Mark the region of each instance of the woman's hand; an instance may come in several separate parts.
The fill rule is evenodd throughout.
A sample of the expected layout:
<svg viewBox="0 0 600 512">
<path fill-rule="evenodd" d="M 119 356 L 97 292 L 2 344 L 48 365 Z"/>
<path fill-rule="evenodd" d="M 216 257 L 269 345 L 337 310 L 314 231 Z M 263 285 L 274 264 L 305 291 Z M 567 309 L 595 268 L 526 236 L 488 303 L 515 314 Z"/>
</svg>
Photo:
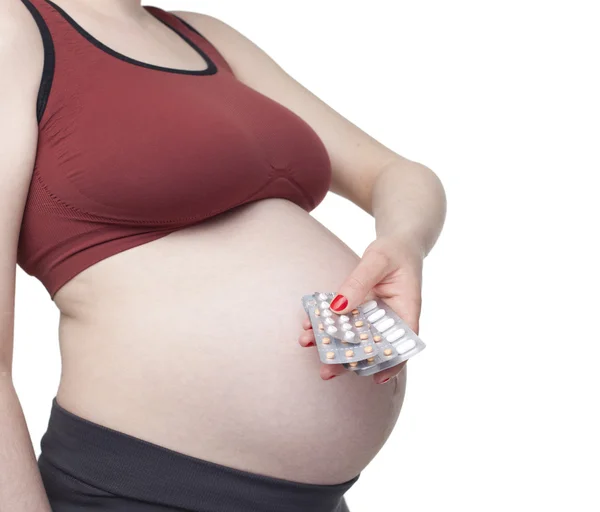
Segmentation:
<svg viewBox="0 0 600 512">
<path fill-rule="evenodd" d="M 379 237 L 368 246 L 360 262 L 340 287 L 336 296 L 331 303 L 331 309 L 337 314 L 345 314 L 366 301 L 375 297 L 383 299 L 418 335 L 421 304 L 422 273 L 424 254 L 419 245 L 414 241 L 397 237 Z M 376 383 L 384 383 L 399 374 L 404 368 L 407 360 L 394 367 L 378 372 L 372 376 Z M 301 346 L 306 347 L 315 346 L 315 337 L 307 314 L 302 325 L 304 331 L 298 340 Z M 341 364 L 323 364 L 320 370 L 321 379 L 328 380 L 348 370 Z"/>
</svg>

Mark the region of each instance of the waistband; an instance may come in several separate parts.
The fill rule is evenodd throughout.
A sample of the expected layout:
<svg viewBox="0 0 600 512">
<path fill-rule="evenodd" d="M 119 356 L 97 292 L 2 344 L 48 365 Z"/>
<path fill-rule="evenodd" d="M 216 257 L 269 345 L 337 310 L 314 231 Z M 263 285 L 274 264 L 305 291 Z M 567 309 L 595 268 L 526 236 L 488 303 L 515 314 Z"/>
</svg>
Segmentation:
<svg viewBox="0 0 600 512">
<path fill-rule="evenodd" d="M 248 472 L 189 456 L 89 421 L 74 414 L 61 407 L 54 397 L 47 430 L 41 441 L 41 457 L 59 469 L 90 485 L 119 496 L 183 509 L 221 511 L 240 510 L 258 512 L 337 512 L 342 510 L 343 495 L 359 478 L 360 474 L 346 482 L 333 485 L 307 484 Z"/>
</svg>

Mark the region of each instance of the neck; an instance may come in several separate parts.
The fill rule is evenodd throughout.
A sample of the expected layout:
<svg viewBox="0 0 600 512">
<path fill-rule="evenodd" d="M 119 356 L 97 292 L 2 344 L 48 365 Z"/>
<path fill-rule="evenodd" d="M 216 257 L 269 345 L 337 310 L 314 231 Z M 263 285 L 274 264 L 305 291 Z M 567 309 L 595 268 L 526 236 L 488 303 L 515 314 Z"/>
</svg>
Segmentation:
<svg viewBox="0 0 600 512">
<path fill-rule="evenodd" d="M 103 0 L 100 2 L 92 0 L 58 0 L 57 5 L 79 4 L 104 16 L 111 17 L 119 17 L 124 16 L 133 17 L 138 16 L 144 12 L 141 8 L 142 0 Z"/>
</svg>

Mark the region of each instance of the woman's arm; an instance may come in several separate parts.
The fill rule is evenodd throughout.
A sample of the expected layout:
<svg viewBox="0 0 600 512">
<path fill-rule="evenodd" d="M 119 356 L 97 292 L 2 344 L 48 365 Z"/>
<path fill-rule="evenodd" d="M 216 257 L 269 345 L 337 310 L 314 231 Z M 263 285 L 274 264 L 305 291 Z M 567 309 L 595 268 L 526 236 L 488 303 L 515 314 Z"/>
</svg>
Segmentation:
<svg viewBox="0 0 600 512">
<path fill-rule="evenodd" d="M 401 158 L 394 160 L 379 172 L 375 179 L 372 187 L 371 204 L 367 209 L 376 219 L 376 237 L 392 237 L 412 246 L 424 257 L 430 252 L 441 232 L 445 220 L 446 210 L 446 196 L 443 186 L 436 174 L 421 164 Z"/>
<path fill-rule="evenodd" d="M 345 313 L 360 304 L 372 290 L 381 297 L 418 333 L 421 308 L 421 293 L 423 260 L 435 244 L 444 224 L 446 212 L 446 195 L 442 184 L 436 174 L 423 165 L 398 156 L 377 173 L 365 191 L 354 190 L 354 195 L 360 195 L 359 205 L 374 216 L 376 221 L 376 239 L 367 248 L 359 264 L 338 289 L 338 307 L 331 307 L 339 313 Z M 394 370 L 377 378 L 385 379 L 388 375 L 394 375 Z"/>
<path fill-rule="evenodd" d="M 332 301 L 332 309 L 339 313 L 345 313 L 360 304 L 373 289 L 376 295 L 382 298 L 418 333 L 421 304 L 421 281 L 423 260 L 433 247 L 441 232 L 446 217 L 446 197 L 443 185 L 435 173 L 423 165 L 397 156 L 370 179 L 361 190 L 348 182 L 349 196 L 354 197 L 357 204 L 375 217 L 376 239 L 367 248 L 359 264 L 338 289 L 339 298 L 336 307 Z"/>
<path fill-rule="evenodd" d="M 337 313 L 346 312 L 362 302 L 369 293 L 381 297 L 417 332 L 421 300 L 421 271 L 422 261 L 437 239 L 444 221 L 446 205 L 445 193 L 437 176 L 426 167 L 402 157 L 369 135 L 340 114 L 293 78 L 263 50 L 231 26 L 209 15 L 182 11 L 174 11 L 211 41 L 227 61 L 238 79 L 250 87 L 278 102 L 299 116 L 310 125 L 324 143 L 332 165 L 331 191 L 351 201 L 375 217 L 377 238 L 366 250 L 359 264 L 337 290 L 341 296 L 337 303 Z M 402 364 L 374 375 L 375 382 L 385 382 L 404 368 Z M 301 345 L 307 347 L 315 340 L 307 317 L 302 327 L 307 331 L 298 338 Z M 344 371 L 343 365 L 322 365 L 321 378 L 326 379 Z"/>
<path fill-rule="evenodd" d="M 348 181 L 348 198 L 353 197 L 357 205 L 375 216 L 376 224 L 376 238 L 366 249 L 359 263 L 337 290 L 337 296 L 331 301 L 331 309 L 342 315 L 353 309 L 367 298 L 380 297 L 418 334 L 419 328 L 423 260 L 435 243 L 443 226 L 446 210 L 446 197 L 442 184 L 436 175 L 426 167 L 398 156 L 393 159 L 361 187 L 356 187 Z M 406 365 L 405 361 L 398 365 L 375 374 L 373 378 L 376 383 L 383 384 L 399 374 Z M 309 320 L 305 319 L 303 326 L 305 333 L 300 336 L 299 343 L 306 347 L 314 345 L 314 334 Z M 326 380 L 347 371 L 341 365 L 322 365 L 321 377 Z"/>
<path fill-rule="evenodd" d="M 17 246 L 24 207 L 31 178 L 37 143 L 36 99 L 43 63 L 43 50 L 39 32 L 31 16 L 19 0 L 0 0 L 0 109 L 0 510 L 14 512 L 50 512 L 50 507 L 37 466 L 34 452 L 22 409 L 13 386 L 12 367 Z"/>
<path fill-rule="evenodd" d="M 2 413 L 0 417 L 0 510 L 15 512 L 52 512 L 40 476 L 33 448 L 21 406 L 19 402 L 10 377 L 7 371 L 3 368 L 4 377 L 0 377 L 0 409 Z"/>
</svg>

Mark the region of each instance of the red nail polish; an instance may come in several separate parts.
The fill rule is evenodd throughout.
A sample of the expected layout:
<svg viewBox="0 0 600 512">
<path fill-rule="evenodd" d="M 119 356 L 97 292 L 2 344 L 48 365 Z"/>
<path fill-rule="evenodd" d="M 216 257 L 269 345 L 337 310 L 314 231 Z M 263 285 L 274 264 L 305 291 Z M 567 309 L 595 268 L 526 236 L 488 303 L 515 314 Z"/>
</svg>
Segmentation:
<svg viewBox="0 0 600 512">
<path fill-rule="evenodd" d="M 386 378 L 386 379 L 380 382 L 379 383 L 379 384 L 383 384 L 389 381 L 390 379 L 391 378 Z"/>
<path fill-rule="evenodd" d="M 313 346 L 316 344 L 312 341 L 311 341 L 305 346 Z"/>
<path fill-rule="evenodd" d="M 347 307 L 348 303 L 348 302 L 347 298 L 342 295 L 339 294 L 335 296 L 330 305 L 331 310 L 342 310 Z"/>
<path fill-rule="evenodd" d="M 324 380 L 330 380 L 336 377 L 338 375 L 333 375 L 328 378 Z"/>
</svg>

